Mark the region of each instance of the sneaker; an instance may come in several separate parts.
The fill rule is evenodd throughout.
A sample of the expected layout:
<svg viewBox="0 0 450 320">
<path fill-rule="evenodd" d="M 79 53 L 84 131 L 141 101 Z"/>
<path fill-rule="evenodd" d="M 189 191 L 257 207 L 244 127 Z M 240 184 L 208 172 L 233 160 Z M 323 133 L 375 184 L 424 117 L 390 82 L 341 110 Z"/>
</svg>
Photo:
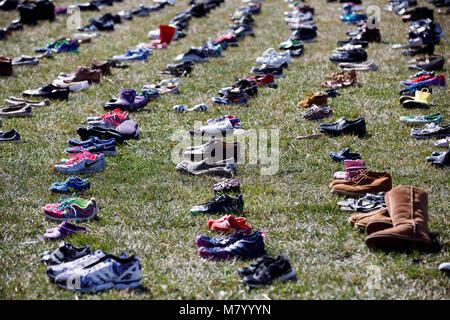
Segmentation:
<svg viewBox="0 0 450 320">
<path fill-rule="evenodd" d="M 352 153 L 350 152 L 350 148 L 345 148 L 338 152 L 339 153 L 334 152 L 330 152 L 330 156 L 334 161 L 338 161 L 353 160 L 361 159 L 361 157 L 359 153 Z"/>
<path fill-rule="evenodd" d="M 92 292 L 110 289 L 112 288 L 121 289 L 135 288 L 141 285 L 141 278 L 142 272 L 139 258 L 134 256 L 122 258 L 109 255 L 93 264 L 65 272 L 55 278 L 55 284 L 63 288 L 80 292 Z"/>
<path fill-rule="evenodd" d="M 225 92 L 223 97 L 215 97 L 211 99 L 211 103 L 218 105 L 244 105 L 248 104 L 247 94 L 246 94 L 244 90 L 242 90 L 239 88 L 235 88 Z"/>
<path fill-rule="evenodd" d="M 195 63 L 208 61 L 208 56 L 205 50 L 191 47 L 189 51 L 187 53 L 179 55 L 173 59 L 175 60 L 173 61 L 180 62 L 186 62 L 186 61 Z"/>
<path fill-rule="evenodd" d="M 283 255 L 279 255 L 276 260 L 271 263 L 268 262 L 260 264 L 258 268 L 255 273 L 249 275 L 244 277 L 243 280 L 244 283 L 251 288 L 263 287 L 271 284 L 275 281 L 281 281 L 296 280 L 296 275 L 291 266 L 290 262 Z"/>
<path fill-rule="evenodd" d="M 86 221 L 94 218 L 97 213 L 97 204 L 95 198 L 91 198 L 90 200 L 85 200 L 81 198 L 72 197 L 57 203 L 48 205 L 42 208 L 45 216 L 53 220 L 62 221 L 72 220 L 79 221 Z"/>
<path fill-rule="evenodd" d="M 76 247 L 69 243 L 63 241 L 59 244 L 58 248 L 53 251 L 47 251 L 41 254 L 41 262 L 50 265 L 55 265 L 70 262 L 85 256 L 91 253 L 90 247 L 86 245 L 82 247 Z"/>
<path fill-rule="evenodd" d="M 89 152 L 84 152 L 76 154 L 68 161 L 58 165 L 54 165 L 53 171 L 58 172 L 69 174 L 81 174 L 99 172 L 103 171 L 105 168 L 105 156 L 102 154 L 92 154 Z"/>
<path fill-rule="evenodd" d="M 241 267 L 237 269 L 237 273 L 242 277 L 244 277 L 249 276 L 253 274 L 263 265 L 267 265 L 272 263 L 276 261 L 276 258 L 271 257 L 267 255 L 265 255 L 256 259 L 247 267 Z"/>
<path fill-rule="evenodd" d="M 86 151 L 91 153 L 94 154 L 98 154 L 102 153 L 106 156 L 115 156 L 116 154 L 116 146 L 111 144 L 112 145 L 97 145 L 91 146 L 85 149 L 81 148 L 83 147 L 78 147 L 68 148 L 64 151 L 69 154 L 75 154 Z"/>
<path fill-rule="evenodd" d="M 238 179 L 223 179 L 223 180 L 214 185 L 213 188 L 214 193 L 233 192 L 240 192 L 240 187 Z"/>
<path fill-rule="evenodd" d="M 237 241 L 242 239 L 246 237 L 246 236 L 250 230 L 250 229 L 246 230 L 243 230 L 234 232 L 233 234 L 229 235 L 224 238 L 215 238 L 202 235 L 197 237 L 196 242 L 199 247 L 204 247 L 208 248 L 217 247 L 226 247 Z"/>
<path fill-rule="evenodd" d="M 116 109 L 110 112 L 103 114 L 99 117 L 93 117 L 87 118 L 87 122 L 91 125 L 95 125 L 102 126 L 108 128 L 115 128 L 121 124 L 123 122 L 130 119 L 129 117 L 129 113 L 123 111 L 119 108 Z"/>
<path fill-rule="evenodd" d="M 77 147 L 78 146 L 83 148 L 87 148 L 96 145 L 116 145 L 116 140 L 114 139 L 102 140 L 97 137 L 93 136 L 91 136 L 87 139 L 89 140 L 81 141 L 74 139 L 69 139 L 68 142 L 69 146 L 73 147 Z"/>
<path fill-rule="evenodd" d="M 88 190 L 90 187 L 90 183 L 88 178 L 84 180 L 78 177 L 68 177 L 65 182 L 55 182 L 49 189 L 49 191 L 56 193 L 73 193 L 79 191 Z"/>
<path fill-rule="evenodd" d="M 265 254 L 266 253 L 265 248 L 263 237 L 259 231 L 256 231 L 253 233 L 245 236 L 241 239 L 225 247 L 200 247 L 198 251 L 200 256 L 205 259 L 218 261 L 229 260 L 234 258 L 247 259 L 255 258 Z"/>
<path fill-rule="evenodd" d="M 215 198 L 208 202 L 195 206 L 190 209 L 190 213 L 197 215 L 198 214 L 222 214 L 233 213 L 238 214 L 242 212 L 244 207 L 244 202 L 241 194 L 237 195 L 237 197 L 233 198 L 225 194 Z"/>
<path fill-rule="evenodd" d="M 269 48 L 264 52 L 262 56 L 257 58 L 256 61 L 257 63 L 261 64 L 276 65 L 286 63 L 288 64 L 292 62 L 291 61 L 290 52 L 288 51 L 281 53 L 276 52 L 274 48 Z"/>
<path fill-rule="evenodd" d="M 311 120 L 317 120 L 332 116 L 333 113 L 331 108 L 330 108 L 326 106 L 319 106 L 313 105 L 311 108 L 301 114 L 301 115 L 304 119 Z"/>
<path fill-rule="evenodd" d="M 256 67 L 252 68 L 251 73 L 255 74 L 256 75 L 267 75 L 271 74 L 274 78 L 278 78 L 283 77 L 283 69 L 282 65 L 267 65 L 265 64 L 260 67 Z"/>
<path fill-rule="evenodd" d="M 7 142 L 19 142 L 21 141 L 21 137 L 19 133 L 19 132 L 14 129 L 10 129 L 12 130 L 6 132 L 0 131 L 0 143 Z"/>
<path fill-rule="evenodd" d="M 210 159 L 206 159 L 202 161 L 196 162 L 185 160 L 180 163 L 176 166 L 176 170 L 181 173 L 189 175 L 201 176 L 204 175 L 215 175 L 230 178 L 236 175 L 237 171 L 237 167 L 233 158 L 228 158 L 230 159 L 220 160 L 215 162 Z"/>
<path fill-rule="evenodd" d="M 97 262 L 101 259 L 108 255 L 100 250 L 94 252 L 72 261 L 63 263 L 56 265 L 51 266 L 46 269 L 46 273 L 49 278 L 53 280 L 58 276 L 68 271 L 69 271 L 88 266 Z"/>
<path fill-rule="evenodd" d="M 252 228 L 250 226 L 246 224 L 246 222 L 245 218 L 235 218 L 231 215 L 225 215 L 225 216 L 221 218 L 216 220 L 212 219 L 208 220 L 208 227 L 215 231 L 227 233 L 231 231 L 243 230 Z"/>
<path fill-rule="evenodd" d="M 404 116 L 400 117 L 400 121 L 410 124 L 420 124 L 435 123 L 439 123 L 443 122 L 443 119 L 441 114 L 440 113 L 437 113 L 426 116 L 424 115 L 414 116 Z"/>
</svg>

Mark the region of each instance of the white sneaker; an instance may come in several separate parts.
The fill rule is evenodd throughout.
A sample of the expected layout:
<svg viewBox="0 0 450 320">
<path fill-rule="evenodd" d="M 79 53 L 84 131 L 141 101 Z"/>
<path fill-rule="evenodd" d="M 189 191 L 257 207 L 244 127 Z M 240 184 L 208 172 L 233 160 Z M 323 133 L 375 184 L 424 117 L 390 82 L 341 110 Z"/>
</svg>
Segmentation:
<svg viewBox="0 0 450 320">
<path fill-rule="evenodd" d="M 268 55 L 267 51 L 263 53 L 263 56 L 257 58 L 256 61 L 257 63 L 262 64 L 275 65 L 279 65 L 285 63 L 285 62 L 289 64 L 291 61 L 290 51 L 288 51 L 277 53 L 272 47 L 268 50 L 272 49 L 274 51 Z"/>
</svg>

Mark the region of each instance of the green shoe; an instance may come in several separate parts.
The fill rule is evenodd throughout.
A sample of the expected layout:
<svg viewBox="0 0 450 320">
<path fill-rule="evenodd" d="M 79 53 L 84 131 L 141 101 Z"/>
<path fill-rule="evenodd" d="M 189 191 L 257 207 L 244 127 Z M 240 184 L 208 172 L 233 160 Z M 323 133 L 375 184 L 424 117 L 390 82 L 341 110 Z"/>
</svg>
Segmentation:
<svg viewBox="0 0 450 320">
<path fill-rule="evenodd" d="M 437 123 L 441 123 L 443 120 L 442 116 L 440 113 L 436 113 L 431 115 L 426 116 L 422 115 L 416 116 L 403 116 L 399 119 L 403 122 L 413 124 L 418 124 Z"/>
<path fill-rule="evenodd" d="M 280 43 L 279 49 L 286 50 L 295 50 L 303 48 L 303 42 L 299 40 L 290 40 L 292 39 Z"/>
</svg>

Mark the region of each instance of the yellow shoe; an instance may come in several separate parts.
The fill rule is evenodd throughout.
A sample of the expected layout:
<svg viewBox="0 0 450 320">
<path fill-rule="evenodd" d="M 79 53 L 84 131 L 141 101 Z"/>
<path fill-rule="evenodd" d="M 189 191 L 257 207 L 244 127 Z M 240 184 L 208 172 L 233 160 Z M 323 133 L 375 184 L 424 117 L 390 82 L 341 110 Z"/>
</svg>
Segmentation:
<svg viewBox="0 0 450 320">
<path fill-rule="evenodd" d="M 404 99 L 407 100 L 402 102 L 402 106 L 406 108 L 429 108 L 431 102 L 432 96 L 428 88 L 422 88 L 422 90 L 420 91 L 416 90 L 414 99 L 408 100 L 410 99 Z"/>
</svg>

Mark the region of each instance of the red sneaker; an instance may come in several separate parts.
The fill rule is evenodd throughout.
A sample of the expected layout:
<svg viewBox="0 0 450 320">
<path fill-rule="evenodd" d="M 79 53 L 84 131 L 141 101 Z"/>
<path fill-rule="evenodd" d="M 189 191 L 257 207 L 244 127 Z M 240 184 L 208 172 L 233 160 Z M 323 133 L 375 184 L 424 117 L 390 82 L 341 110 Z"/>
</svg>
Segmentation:
<svg viewBox="0 0 450 320">
<path fill-rule="evenodd" d="M 129 113 L 125 112 L 120 109 L 116 109 L 108 113 L 101 115 L 102 122 L 107 126 L 112 127 L 116 127 L 120 125 L 123 121 L 129 120 Z"/>
<path fill-rule="evenodd" d="M 246 78 L 246 80 L 251 81 L 255 81 L 258 86 L 267 86 L 275 88 L 277 85 L 274 80 L 273 74 L 269 74 L 265 76 L 254 76 Z"/>
<path fill-rule="evenodd" d="M 232 231 L 233 232 L 239 230 L 243 230 L 251 228 L 250 226 L 245 224 L 245 218 L 241 217 L 242 218 L 235 218 L 231 215 L 226 215 L 221 218 L 217 220 L 209 220 L 208 223 L 208 227 L 209 227 L 213 230 L 220 232 L 228 232 Z"/>
</svg>

